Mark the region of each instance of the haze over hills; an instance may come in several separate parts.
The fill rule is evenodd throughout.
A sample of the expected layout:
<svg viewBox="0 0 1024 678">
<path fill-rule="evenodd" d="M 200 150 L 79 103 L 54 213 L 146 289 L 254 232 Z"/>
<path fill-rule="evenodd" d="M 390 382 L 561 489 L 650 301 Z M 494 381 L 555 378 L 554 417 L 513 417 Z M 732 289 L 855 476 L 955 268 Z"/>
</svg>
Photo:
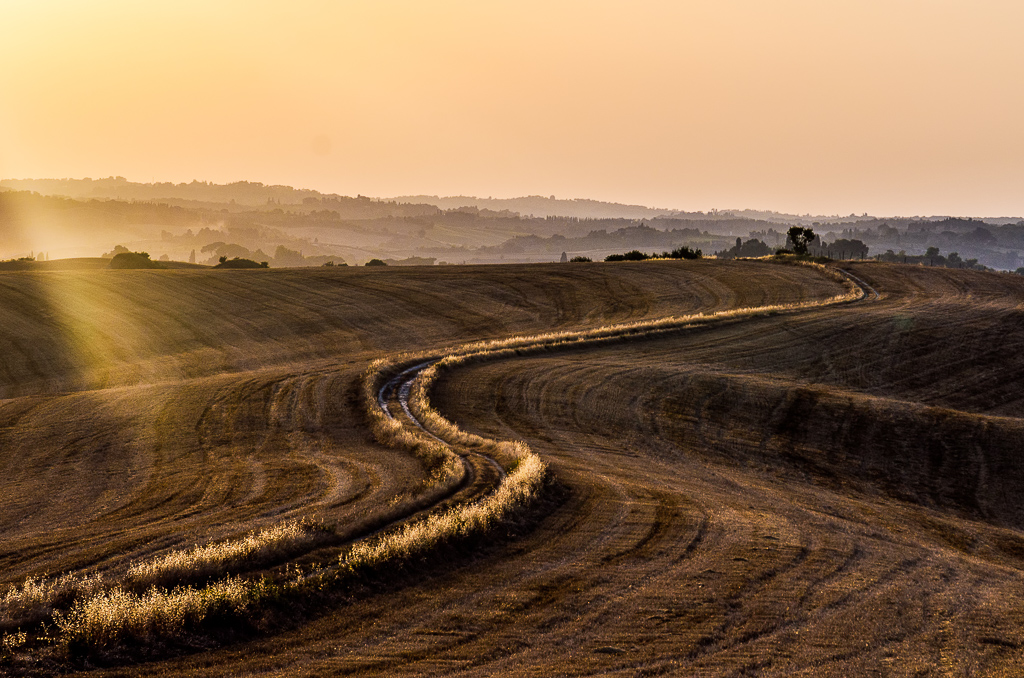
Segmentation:
<svg viewBox="0 0 1024 678">
<path fill-rule="evenodd" d="M 0 258 L 30 257 L 41 251 L 49 258 L 97 257 L 121 247 L 150 253 L 152 257 L 214 265 L 222 256 L 248 258 L 277 267 L 364 263 L 373 257 L 395 264 L 538 262 L 557 260 L 562 254 L 600 259 L 613 253 L 637 249 L 656 253 L 684 246 L 723 256 L 760 256 L 786 246 L 786 230 L 793 225 L 815 229 L 814 253 L 845 258 L 881 257 L 891 261 L 941 261 L 954 266 L 1018 270 L 1024 249 L 1024 222 L 1021 218 L 901 217 L 795 215 L 749 209 L 688 212 L 590 200 L 535 196 L 508 198 L 443 197 L 420 195 L 384 199 L 323 193 L 313 190 L 245 181 L 223 184 L 195 181 L 187 183 L 138 183 L 117 176 L 100 179 L 9 179 L 0 181 Z"/>
</svg>

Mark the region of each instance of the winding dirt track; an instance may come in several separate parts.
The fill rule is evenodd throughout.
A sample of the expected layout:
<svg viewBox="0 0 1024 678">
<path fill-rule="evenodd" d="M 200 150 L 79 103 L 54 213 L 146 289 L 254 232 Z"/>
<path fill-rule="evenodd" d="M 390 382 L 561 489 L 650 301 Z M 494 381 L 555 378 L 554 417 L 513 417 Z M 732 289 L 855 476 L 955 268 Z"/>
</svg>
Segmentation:
<svg viewBox="0 0 1024 678">
<path fill-rule="evenodd" d="M 471 365 L 446 375 L 432 394 L 435 407 L 467 431 L 499 439 L 524 439 L 549 465 L 565 492 L 531 532 L 370 596 L 268 637 L 188 657 L 92 674 L 101 675 L 201 674 L 206 675 L 1016 675 L 1024 660 L 1024 551 L 1021 446 L 1024 435 L 1024 282 L 1013 276 L 861 264 L 850 271 L 881 294 L 876 302 L 711 325 L 669 337 Z M 252 318 L 243 313 L 246 288 L 207 311 L 193 301 L 205 286 L 227 284 L 197 277 L 188 304 L 164 291 L 167 305 L 132 348 L 143 366 L 129 372 L 105 332 L 139 333 L 132 310 L 110 310 L 124 299 L 84 274 L 74 279 L 111 323 L 92 329 L 102 350 L 87 355 L 47 349 L 29 320 L 1 338 L 21 348 L 5 366 L 11 398 L 0 403 L 4 451 L 0 557 L 7 582 L 47 569 L 96 568 L 115 573 L 133 558 L 184 543 L 235 534 L 286 516 L 318 513 L 355 535 L 398 494 L 415 493 L 424 476 L 414 461 L 369 442 L 354 404 L 353 378 L 378 351 L 438 347 L 478 338 L 831 296 L 839 287 L 812 271 L 752 262 L 649 263 L 640 265 L 466 269 L 466 279 L 434 271 L 334 277 L 312 284 L 295 273 L 261 281 L 284 315 Z M 37 283 L 3 276 L 0 291 L 16 298 Z M 168 317 L 187 327 L 168 336 Z M 232 346 L 214 341 L 238 328 Z"/>
</svg>

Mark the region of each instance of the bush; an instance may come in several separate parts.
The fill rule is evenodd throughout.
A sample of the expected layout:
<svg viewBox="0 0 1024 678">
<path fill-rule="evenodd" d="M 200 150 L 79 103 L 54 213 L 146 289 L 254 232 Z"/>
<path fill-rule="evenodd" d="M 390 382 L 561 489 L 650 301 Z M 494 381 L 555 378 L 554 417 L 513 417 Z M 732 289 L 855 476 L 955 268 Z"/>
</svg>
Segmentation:
<svg viewBox="0 0 1024 678">
<path fill-rule="evenodd" d="M 605 259 L 606 262 L 622 261 L 642 261 L 650 258 L 650 256 L 638 250 L 632 250 L 623 254 L 616 254 L 608 255 Z"/>
<path fill-rule="evenodd" d="M 113 256 L 110 262 L 109 267 L 113 269 L 161 269 L 166 267 L 151 260 L 149 254 L 145 252 L 122 252 Z"/>
<path fill-rule="evenodd" d="M 265 268 L 269 268 L 268 262 L 256 262 L 252 260 L 236 257 L 230 260 L 225 257 L 221 257 L 221 262 L 213 267 L 220 269 L 242 269 Z"/>
<path fill-rule="evenodd" d="M 388 266 L 385 262 L 377 258 L 375 258 L 368 261 L 364 266 Z"/>
<path fill-rule="evenodd" d="M 584 256 L 576 256 L 569 259 L 569 263 L 588 263 L 593 262 L 591 258 Z"/>
</svg>

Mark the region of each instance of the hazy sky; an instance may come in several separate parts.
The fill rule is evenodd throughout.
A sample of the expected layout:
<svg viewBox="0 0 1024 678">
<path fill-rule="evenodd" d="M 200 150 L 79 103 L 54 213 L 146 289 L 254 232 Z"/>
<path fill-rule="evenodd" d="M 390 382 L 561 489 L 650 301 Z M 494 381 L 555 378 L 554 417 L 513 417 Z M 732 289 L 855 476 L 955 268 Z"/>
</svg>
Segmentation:
<svg viewBox="0 0 1024 678">
<path fill-rule="evenodd" d="M 748 207 L 814 213 L 1024 215 L 1024 3 L 1019 0 L 544 0 L 392 0 L 274 1 L 0 0 L 0 178 L 123 176 L 136 181 L 251 180 L 375 197 L 415 193 L 506 197 L 529 194 L 584 197 L 694 210 Z"/>
</svg>

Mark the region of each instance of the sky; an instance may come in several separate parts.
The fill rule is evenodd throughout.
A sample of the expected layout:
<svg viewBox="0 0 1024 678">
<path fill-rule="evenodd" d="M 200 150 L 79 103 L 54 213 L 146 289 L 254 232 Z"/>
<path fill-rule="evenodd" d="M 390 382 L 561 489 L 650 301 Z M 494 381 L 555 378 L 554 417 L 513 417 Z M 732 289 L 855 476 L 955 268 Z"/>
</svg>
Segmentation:
<svg viewBox="0 0 1024 678">
<path fill-rule="evenodd" d="M 343 194 L 382 197 L 411 194 L 588 198 L 688 210 L 746 208 L 817 214 L 1023 216 L 1024 203 L 1024 54 L 1019 38 L 1024 6 L 1019 0 L 485 0 L 174 0 L 0 0 L 0 178 L 125 177 L 135 181 L 260 181 Z"/>
</svg>

